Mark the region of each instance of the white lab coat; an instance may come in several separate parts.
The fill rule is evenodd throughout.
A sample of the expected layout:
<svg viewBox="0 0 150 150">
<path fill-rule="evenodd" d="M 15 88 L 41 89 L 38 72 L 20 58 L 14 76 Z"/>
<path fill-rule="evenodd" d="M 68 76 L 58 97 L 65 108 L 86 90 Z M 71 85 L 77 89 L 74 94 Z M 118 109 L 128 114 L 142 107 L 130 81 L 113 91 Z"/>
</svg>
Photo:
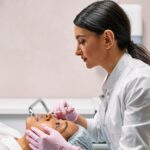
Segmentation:
<svg viewBox="0 0 150 150">
<path fill-rule="evenodd" d="M 150 150 L 150 66 L 145 64 L 141 60 L 133 59 L 129 54 L 125 53 L 121 58 L 112 72 L 105 81 L 102 89 L 102 93 L 100 97 L 100 102 L 98 111 L 95 116 L 92 120 L 88 119 L 87 121 L 88 127 L 87 127 L 94 140 L 98 142 L 102 142 L 106 141 L 110 150 Z"/>
<path fill-rule="evenodd" d="M 22 149 L 21 147 L 15 139 L 17 138 L 21 138 L 21 134 L 17 131 L 13 129 L 2 123 L 0 123 L 0 150 L 22 150 Z"/>
</svg>

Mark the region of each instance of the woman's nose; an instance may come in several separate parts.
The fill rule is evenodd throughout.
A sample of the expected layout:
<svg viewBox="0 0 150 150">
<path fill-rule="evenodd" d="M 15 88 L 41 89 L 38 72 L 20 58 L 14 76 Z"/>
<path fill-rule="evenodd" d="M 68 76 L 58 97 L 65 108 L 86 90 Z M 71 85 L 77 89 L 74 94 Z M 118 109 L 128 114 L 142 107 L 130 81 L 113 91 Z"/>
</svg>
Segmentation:
<svg viewBox="0 0 150 150">
<path fill-rule="evenodd" d="M 81 48 L 78 47 L 80 46 L 78 46 L 75 52 L 76 55 L 78 56 L 82 54 L 82 52 Z"/>
</svg>

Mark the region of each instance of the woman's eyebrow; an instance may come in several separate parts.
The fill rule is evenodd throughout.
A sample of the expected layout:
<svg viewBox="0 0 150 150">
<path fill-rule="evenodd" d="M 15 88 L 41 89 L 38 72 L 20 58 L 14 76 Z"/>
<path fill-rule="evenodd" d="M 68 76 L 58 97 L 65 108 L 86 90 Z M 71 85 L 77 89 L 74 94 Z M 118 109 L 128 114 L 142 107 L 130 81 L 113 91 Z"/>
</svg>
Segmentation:
<svg viewBox="0 0 150 150">
<path fill-rule="evenodd" d="M 87 37 L 84 35 L 77 35 L 76 38 L 77 39 L 81 37 Z"/>
</svg>

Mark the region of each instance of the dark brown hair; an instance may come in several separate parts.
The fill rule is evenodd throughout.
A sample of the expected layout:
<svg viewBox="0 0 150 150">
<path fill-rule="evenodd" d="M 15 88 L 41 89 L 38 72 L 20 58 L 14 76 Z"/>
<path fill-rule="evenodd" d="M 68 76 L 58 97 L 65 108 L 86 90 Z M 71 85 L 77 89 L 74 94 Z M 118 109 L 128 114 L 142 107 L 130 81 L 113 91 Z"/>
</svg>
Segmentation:
<svg viewBox="0 0 150 150">
<path fill-rule="evenodd" d="M 74 24 L 80 27 L 94 32 L 97 34 L 101 34 L 107 29 L 113 30 L 115 38 L 117 41 L 118 47 L 122 50 L 127 49 L 129 54 L 134 58 L 140 59 L 141 60 L 146 63 L 150 65 L 150 53 L 147 49 L 142 46 L 135 44 L 131 39 L 131 31 L 130 22 L 126 14 L 122 8 L 116 3 L 114 1 L 109 1 L 107 0 L 103 1 L 98 1 L 91 4 L 84 9 L 78 14 L 74 20 Z"/>
</svg>

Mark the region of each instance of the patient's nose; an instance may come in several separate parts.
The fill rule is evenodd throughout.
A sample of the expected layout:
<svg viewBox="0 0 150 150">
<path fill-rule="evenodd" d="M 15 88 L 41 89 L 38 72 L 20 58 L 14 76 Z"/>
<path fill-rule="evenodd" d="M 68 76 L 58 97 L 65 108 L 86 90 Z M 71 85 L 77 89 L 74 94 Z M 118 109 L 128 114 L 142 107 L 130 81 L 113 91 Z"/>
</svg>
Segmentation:
<svg viewBox="0 0 150 150">
<path fill-rule="evenodd" d="M 50 114 L 46 114 L 46 119 L 47 121 L 51 119 L 52 117 L 52 115 Z"/>
</svg>

